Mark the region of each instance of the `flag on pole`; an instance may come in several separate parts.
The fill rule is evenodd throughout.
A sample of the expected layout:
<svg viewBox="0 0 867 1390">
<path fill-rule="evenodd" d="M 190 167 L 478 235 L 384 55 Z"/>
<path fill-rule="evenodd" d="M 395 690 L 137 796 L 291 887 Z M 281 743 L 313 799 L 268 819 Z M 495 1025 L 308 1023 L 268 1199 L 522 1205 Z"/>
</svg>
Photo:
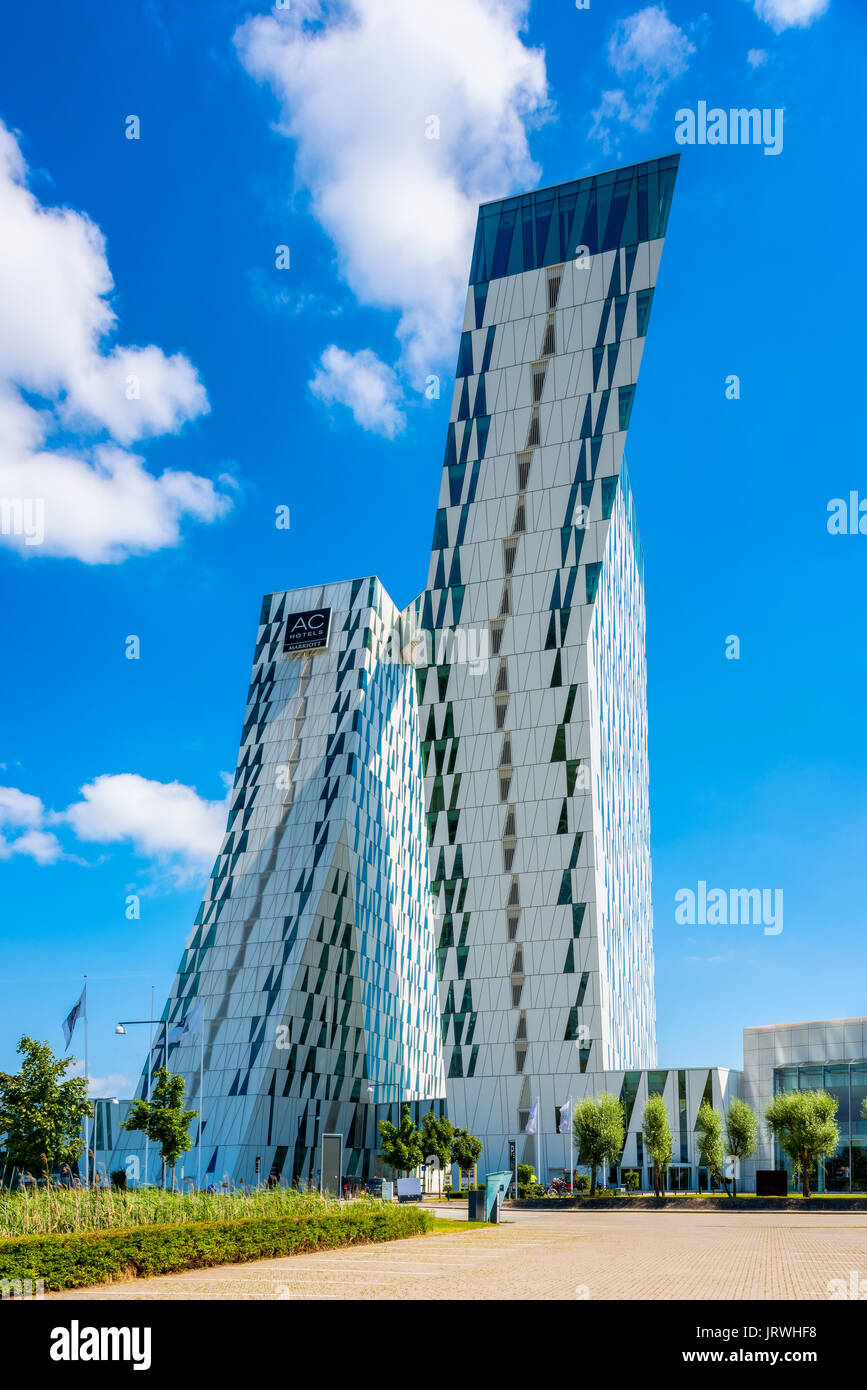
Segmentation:
<svg viewBox="0 0 867 1390">
<path fill-rule="evenodd" d="M 558 1128 L 561 1134 L 568 1134 L 571 1130 L 571 1117 L 572 1103 L 569 1101 L 559 1107 L 560 1121 Z"/>
<path fill-rule="evenodd" d="M 66 1045 L 66 1049 L 68 1050 L 77 1021 L 84 1011 L 86 1004 L 86 985 L 85 985 L 78 1000 L 74 1005 L 62 1023 L 62 1027 Z"/>
<path fill-rule="evenodd" d="M 531 1135 L 537 1133 L 538 1125 L 538 1099 L 534 1103 L 529 1113 L 526 1125 L 523 1132 Z"/>
<path fill-rule="evenodd" d="M 172 1031 L 169 1035 L 169 1042 L 177 1042 L 186 1037 L 191 1037 L 201 1033 L 203 1021 L 203 1007 L 200 1001 L 191 1011 Z"/>
</svg>

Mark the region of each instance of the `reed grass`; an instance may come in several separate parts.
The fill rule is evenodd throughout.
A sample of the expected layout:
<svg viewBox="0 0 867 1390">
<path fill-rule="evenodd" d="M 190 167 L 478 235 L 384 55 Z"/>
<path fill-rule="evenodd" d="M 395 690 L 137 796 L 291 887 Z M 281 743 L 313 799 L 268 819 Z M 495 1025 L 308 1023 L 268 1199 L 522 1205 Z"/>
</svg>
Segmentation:
<svg viewBox="0 0 867 1390">
<path fill-rule="evenodd" d="M 321 1207 L 326 1200 L 314 1192 L 302 1193 L 290 1188 L 232 1189 L 211 1193 L 202 1191 L 172 1192 L 150 1187 L 120 1191 L 107 1186 L 91 1189 L 50 1185 L 14 1191 L 0 1188 L 0 1239 L 26 1235 L 71 1233 L 145 1226 L 259 1217 L 283 1219 L 298 1219 Z M 359 1198 L 362 1203 L 373 1199 Z"/>
</svg>

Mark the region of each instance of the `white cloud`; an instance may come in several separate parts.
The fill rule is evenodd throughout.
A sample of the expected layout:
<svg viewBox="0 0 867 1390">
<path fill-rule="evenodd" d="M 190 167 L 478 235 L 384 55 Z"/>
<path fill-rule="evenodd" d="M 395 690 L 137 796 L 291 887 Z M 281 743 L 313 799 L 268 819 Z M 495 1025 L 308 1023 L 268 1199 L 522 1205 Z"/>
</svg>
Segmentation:
<svg viewBox="0 0 867 1390">
<path fill-rule="evenodd" d="M 149 473 L 130 445 L 145 438 L 173 433 L 209 409 L 206 392 L 194 367 L 182 353 L 168 356 L 157 346 L 107 346 L 118 323 L 109 299 L 113 286 L 102 232 L 80 211 L 42 205 L 27 186 L 27 168 L 15 135 L 0 122 L 0 321 L 0 499 L 39 499 L 45 528 L 35 541 L 37 527 L 22 527 L 7 510 L 0 521 L 0 542 L 31 555 L 71 556 L 89 563 L 113 562 L 179 542 L 182 520 L 214 521 L 232 505 L 209 479 L 186 472 Z"/>
<path fill-rule="evenodd" d="M 664 6 L 649 6 L 618 22 L 608 46 L 609 61 L 618 75 L 639 72 L 654 80 L 667 82 L 686 71 L 689 58 L 696 50 L 680 28 L 670 21 Z"/>
<path fill-rule="evenodd" d="M 51 833 L 36 829 L 29 829 L 12 839 L 0 838 L 0 860 L 7 860 L 18 854 L 33 858 L 40 865 L 53 864 L 63 857 L 62 847 L 56 837 Z"/>
<path fill-rule="evenodd" d="M 209 868 L 216 857 L 225 828 L 227 802 L 202 799 L 193 788 L 176 782 L 164 784 L 132 773 L 99 776 L 81 788 L 82 799 L 50 819 L 71 826 L 79 840 L 104 844 L 130 840 L 137 854 L 169 864 L 178 878 Z"/>
<path fill-rule="evenodd" d="M 633 79 L 630 91 L 622 89 L 603 92 L 600 106 L 592 112 L 593 122 L 589 137 L 603 141 L 607 152 L 611 148 L 612 122 L 627 123 L 639 130 L 647 129 L 654 114 L 661 94 L 670 83 L 686 71 L 695 47 L 682 30 L 668 18 L 666 9 L 659 5 L 650 5 L 618 22 L 608 44 L 608 61 L 619 78 Z"/>
<path fill-rule="evenodd" d="M 603 91 L 599 106 L 592 113 L 593 121 L 589 133 L 589 138 L 601 140 L 605 154 L 610 154 L 614 148 L 612 138 L 612 121 L 632 123 L 633 119 L 633 111 L 622 89 Z"/>
<path fill-rule="evenodd" d="M 31 857 L 42 866 L 63 860 L 84 866 L 86 861 L 65 852 L 54 831 L 59 827 L 70 827 L 80 842 L 107 844 L 130 841 L 136 853 L 168 867 L 177 881 L 184 881 L 212 867 L 225 830 L 227 799 L 212 802 L 200 797 L 194 788 L 176 782 L 165 784 L 130 773 L 98 776 L 80 789 L 83 799 L 58 812 L 47 810 L 40 798 L 11 787 L 0 787 L 0 825 L 12 831 L 14 838 L 0 837 L 0 861 L 18 854 Z"/>
<path fill-rule="evenodd" d="M 88 1093 L 90 1097 L 97 1098 L 115 1097 L 119 1099 L 129 1099 L 133 1098 L 136 1082 L 124 1074 L 113 1073 L 103 1077 L 88 1075 Z M 84 1063 L 79 1058 L 69 1069 L 67 1076 L 72 1077 L 84 1075 Z"/>
<path fill-rule="evenodd" d="M 242 61 L 254 78 L 270 85 L 282 103 L 281 131 L 296 143 L 295 182 L 310 191 L 313 212 L 337 248 L 341 273 L 360 303 L 400 313 L 396 332 L 402 347 L 402 365 L 417 385 L 437 363 L 451 360 L 464 296 L 478 202 L 534 184 L 539 172 L 528 154 L 527 125 L 545 112 L 547 85 L 543 53 L 525 46 L 519 35 L 526 18 L 529 0 L 439 0 L 435 7 L 398 0 L 345 0 L 327 9 L 317 0 L 297 0 L 290 9 L 248 20 L 234 36 Z M 439 120 L 439 139 L 426 138 L 426 122 L 431 115 Z"/>
<path fill-rule="evenodd" d="M 747 54 L 747 60 L 750 66 L 756 68 L 763 66 L 768 62 L 768 55 L 767 51 L 760 49 L 750 49 Z"/>
<path fill-rule="evenodd" d="M 0 825 L 9 825 L 19 827 L 33 827 L 41 824 L 44 816 L 44 806 L 40 798 L 11 787 L 0 787 Z"/>
<path fill-rule="evenodd" d="M 327 404 L 342 404 L 350 409 L 357 423 L 364 429 L 392 439 L 405 428 L 406 418 L 399 406 L 401 392 L 396 373 L 367 348 L 352 355 L 332 344 L 323 352 L 320 365 L 310 383 L 311 392 Z"/>
<path fill-rule="evenodd" d="M 792 27 L 807 28 L 829 9 L 830 0 L 753 0 L 755 12 L 758 18 L 766 22 L 778 33 Z"/>
<path fill-rule="evenodd" d="M 8 860 L 17 854 L 32 858 L 40 865 L 53 864 L 63 857 L 62 847 L 54 834 L 44 830 L 45 808 L 40 798 L 13 787 L 0 787 L 0 826 L 5 827 L 12 833 L 12 839 L 0 834 L 0 861 Z"/>
</svg>

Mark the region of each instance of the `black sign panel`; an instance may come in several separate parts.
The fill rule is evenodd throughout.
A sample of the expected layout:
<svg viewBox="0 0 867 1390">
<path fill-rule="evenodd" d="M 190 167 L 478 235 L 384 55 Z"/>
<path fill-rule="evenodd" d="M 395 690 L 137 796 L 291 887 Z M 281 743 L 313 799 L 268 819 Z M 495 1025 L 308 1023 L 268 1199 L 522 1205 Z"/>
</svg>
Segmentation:
<svg viewBox="0 0 867 1390">
<path fill-rule="evenodd" d="M 325 608 L 290 614 L 287 619 L 283 647 L 283 653 L 292 653 L 325 649 L 328 644 L 331 621 L 331 608 Z"/>
</svg>

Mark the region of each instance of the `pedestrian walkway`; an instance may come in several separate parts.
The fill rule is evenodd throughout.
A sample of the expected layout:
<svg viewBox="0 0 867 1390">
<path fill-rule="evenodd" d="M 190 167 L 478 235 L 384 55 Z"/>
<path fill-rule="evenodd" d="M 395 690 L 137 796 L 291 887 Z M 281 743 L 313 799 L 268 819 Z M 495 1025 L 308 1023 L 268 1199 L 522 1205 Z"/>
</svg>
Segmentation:
<svg viewBox="0 0 867 1390">
<path fill-rule="evenodd" d="M 837 1279 L 854 1288 L 852 1274 L 867 1281 L 867 1213 L 725 1213 L 533 1211 L 507 1212 L 500 1226 L 190 1272 L 53 1295 L 57 1299 L 451 1300 L 740 1299 L 828 1300 Z M 441 1215 L 458 1216 L 455 1204 Z"/>
</svg>

